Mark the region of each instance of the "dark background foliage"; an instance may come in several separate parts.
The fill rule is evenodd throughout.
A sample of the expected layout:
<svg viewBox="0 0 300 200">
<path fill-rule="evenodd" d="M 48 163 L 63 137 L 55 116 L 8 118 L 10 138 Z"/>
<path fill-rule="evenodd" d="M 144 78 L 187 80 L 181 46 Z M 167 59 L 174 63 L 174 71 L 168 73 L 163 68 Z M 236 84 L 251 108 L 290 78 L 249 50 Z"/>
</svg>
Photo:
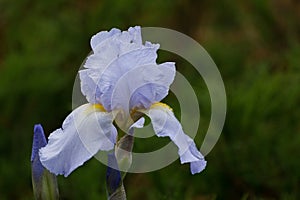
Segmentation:
<svg viewBox="0 0 300 200">
<path fill-rule="evenodd" d="M 178 161 L 161 170 L 143 174 L 128 174 L 124 182 L 130 199 L 300 199 L 300 162 L 299 157 L 300 133 L 300 93 L 298 84 L 300 80 L 300 2 L 295 0 L 237 1 L 221 0 L 217 1 L 201 0 L 155 0 L 149 1 L 127 0 L 105 0 L 101 1 L 65 0 L 38 1 L 34 0 L 0 0 L 0 155 L 0 199 L 33 199 L 31 187 L 30 160 L 33 124 L 42 123 L 47 134 L 59 127 L 64 119 L 71 110 L 71 101 L 73 82 L 79 67 L 90 50 L 89 40 L 92 35 L 101 30 L 106 30 L 116 27 L 124 30 L 133 25 L 165 27 L 185 33 L 199 42 L 210 54 L 216 63 L 223 77 L 227 93 L 228 105 L 227 119 L 221 138 L 213 150 L 207 157 L 208 164 L 207 169 L 200 174 L 191 176 L 188 165 L 180 165 Z M 105 199 L 105 166 L 93 159 L 77 170 L 67 178 L 59 177 L 61 199 Z M 202 113 L 199 133 L 205 132 L 210 118 L 210 102 L 206 88 L 200 76 L 196 76 L 186 62 L 174 57 L 182 73 L 186 76 L 197 91 Z M 137 141 L 136 149 L 145 145 L 151 149 L 152 142 Z M 201 145 L 201 136 L 196 136 L 196 144 Z M 170 95 L 166 101 L 172 104 L 174 98 Z M 175 104 L 174 110 L 180 109 Z"/>
</svg>

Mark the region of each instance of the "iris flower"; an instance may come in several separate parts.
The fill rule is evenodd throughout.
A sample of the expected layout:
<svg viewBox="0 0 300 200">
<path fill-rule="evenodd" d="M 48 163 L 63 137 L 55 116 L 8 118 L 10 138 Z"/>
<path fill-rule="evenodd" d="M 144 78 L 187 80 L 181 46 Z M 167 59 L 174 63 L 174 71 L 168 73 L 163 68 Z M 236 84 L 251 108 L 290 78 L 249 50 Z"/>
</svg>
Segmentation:
<svg viewBox="0 0 300 200">
<path fill-rule="evenodd" d="M 50 134 L 48 144 L 44 147 L 40 149 L 40 161 L 49 171 L 57 175 L 60 174 L 67 176 L 74 170 L 92 157 L 99 151 L 108 151 L 113 150 L 117 140 L 117 131 L 113 122 L 115 121 L 118 126 L 128 134 L 132 134 L 133 127 L 143 128 L 144 120 L 143 116 L 133 121 L 132 116 L 138 113 L 146 114 L 151 120 L 155 134 L 159 137 L 168 137 L 177 145 L 181 163 L 190 163 L 191 174 L 200 173 L 207 166 L 203 156 L 198 150 L 194 142 L 189 136 L 185 134 L 180 123 L 174 115 L 171 108 L 167 105 L 160 102 L 168 94 L 169 88 L 175 77 L 175 63 L 171 62 L 167 62 L 160 64 L 156 64 L 157 52 L 159 45 L 148 42 L 142 43 L 141 28 L 137 26 L 128 29 L 128 31 L 121 31 L 114 28 L 109 31 L 103 31 L 98 33 L 91 38 L 91 42 L 92 54 L 88 56 L 84 66 L 85 69 L 79 71 L 81 86 L 81 91 L 89 103 L 80 106 L 71 112 L 64 121 L 61 127 Z"/>
</svg>

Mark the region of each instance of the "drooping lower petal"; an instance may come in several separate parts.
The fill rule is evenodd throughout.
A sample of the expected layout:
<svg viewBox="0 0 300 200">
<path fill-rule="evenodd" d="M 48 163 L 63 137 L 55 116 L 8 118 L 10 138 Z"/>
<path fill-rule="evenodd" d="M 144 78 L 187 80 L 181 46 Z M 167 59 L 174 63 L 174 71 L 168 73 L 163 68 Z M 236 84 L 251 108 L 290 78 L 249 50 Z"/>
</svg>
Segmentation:
<svg viewBox="0 0 300 200">
<path fill-rule="evenodd" d="M 140 110 L 149 116 L 151 120 L 152 125 L 156 135 L 159 137 L 169 137 L 175 144 L 178 148 L 178 153 L 180 157 L 181 164 L 188 162 L 192 164 L 190 165 L 192 174 L 198 173 L 202 171 L 206 166 L 206 162 L 203 155 L 199 152 L 193 140 L 189 136 L 184 133 L 181 125 L 174 115 L 170 107 L 165 104 L 161 103 L 155 103 L 147 110 Z"/>
<path fill-rule="evenodd" d="M 80 166 L 94 155 L 100 150 L 107 151 L 113 149 L 116 141 L 117 132 L 112 123 L 112 114 L 103 111 L 101 107 L 90 104 L 85 104 L 75 109 L 63 122 L 62 128 L 58 129 L 50 134 L 48 144 L 40 150 L 40 162 L 51 172 L 56 174 L 62 174 L 67 177 L 73 170 Z"/>
</svg>

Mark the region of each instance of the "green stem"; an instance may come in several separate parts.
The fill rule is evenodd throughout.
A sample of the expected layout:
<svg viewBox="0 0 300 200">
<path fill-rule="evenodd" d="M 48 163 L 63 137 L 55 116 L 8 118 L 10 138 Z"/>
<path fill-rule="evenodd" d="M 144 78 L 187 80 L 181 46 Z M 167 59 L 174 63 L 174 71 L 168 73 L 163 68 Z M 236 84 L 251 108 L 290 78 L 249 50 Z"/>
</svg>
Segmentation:
<svg viewBox="0 0 300 200">
<path fill-rule="evenodd" d="M 116 189 L 114 193 L 112 193 L 109 197 L 108 195 L 108 200 L 126 200 L 126 193 L 122 182 L 121 186 Z"/>
<path fill-rule="evenodd" d="M 133 132 L 129 134 L 125 134 L 117 143 L 114 155 L 113 155 L 115 163 L 114 165 L 114 169 L 109 166 L 108 167 L 107 169 L 106 184 L 108 195 L 108 200 L 126 200 L 126 194 L 123 183 L 123 179 L 124 179 L 126 174 L 126 170 L 130 168 L 132 160 L 132 152 L 134 141 Z M 143 113 L 135 112 L 132 118 L 135 122 L 136 121 L 143 115 Z M 122 172 L 116 169 L 120 169 L 121 166 Z M 112 160 L 108 161 L 111 162 Z M 122 171 L 125 170 L 125 172 Z"/>
<path fill-rule="evenodd" d="M 133 146 L 134 138 L 133 136 L 129 135 L 124 135 L 119 141 L 116 146 L 116 152 L 119 149 L 125 150 L 127 153 L 116 158 L 115 154 L 109 155 L 109 164 L 110 164 L 107 169 L 106 184 L 108 195 L 108 200 L 126 200 L 126 194 L 123 183 L 123 179 L 125 178 L 126 172 L 120 172 L 120 171 L 116 169 L 119 168 L 118 162 L 120 162 L 120 159 L 124 161 L 124 159 L 126 160 L 130 160 L 128 163 L 129 167 L 131 165 L 131 154 Z M 126 158 L 129 156 L 130 158 Z M 117 162 L 117 158 L 119 159 Z"/>
<path fill-rule="evenodd" d="M 33 177 L 32 180 L 33 186 L 33 190 L 34 196 L 36 200 L 57 200 L 59 199 L 59 195 L 56 177 L 55 175 L 50 173 L 49 171 L 45 169 L 41 177 L 37 180 Z"/>
</svg>

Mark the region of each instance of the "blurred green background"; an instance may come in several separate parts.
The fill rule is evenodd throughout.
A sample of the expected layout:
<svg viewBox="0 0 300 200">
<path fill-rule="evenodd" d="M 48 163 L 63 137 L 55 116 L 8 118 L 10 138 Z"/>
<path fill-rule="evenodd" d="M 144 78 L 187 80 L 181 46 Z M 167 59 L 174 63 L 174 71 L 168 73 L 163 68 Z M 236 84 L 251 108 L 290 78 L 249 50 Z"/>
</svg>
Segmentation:
<svg viewBox="0 0 300 200">
<path fill-rule="evenodd" d="M 227 118 L 222 135 L 214 149 L 207 157 L 208 164 L 206 170 L 200 174 L 191 176 L 188 165 L 180 165 L 178 160 L 166 168 L 154 172 L 142 174 L 128 174 L 125 180 L 128 199 L 252 199 L 300 199 L 300 193 L 300 125 L 299 121 L 300 117 L 300 2 L 295 0 L 238 1 L 222 0 L 217 1 L 201 0 L 153 0 L 149 1 L 129 0 L 105 0 L 101 1 L 67 0 L 38 1 L 34 0 L 0 0 L 0 167 L 0 199 L 33 199 L 31 187 L 30 160 L 33 124 L 42 123 L 47 134 L 60 127 L 62 122 L 71 110 L 71 101 L 73 82 L 79 67 L 90 50 L 89 39 L 96 32 L 117 27 L 124 30 L 135 25 L 171 28 L 186 34 L 198 41 L 209 53 L 219 68 L 225 84 L 228 102 Z M 105 188 L 105 166 L 93 159 L 75 171 L 68 178 L 58 177 L 61 199 L 106 199 Z M 184 61 L 174 56 L 178 68 L 191 82 L 199 98 L 201 113 L 201 120 L 199 133 L 196 138 L 197 145 L 201 146 L 201 139 L 207 128 L 210 117 L 210 102 L 208 92 L 200 76 Z M 146 147 L 151 149 L 153 142 L 137 140 L 135 150 Z M 165 100 L 174 106 L 175 111 L 179 109 L 172 94 Z M 167 56 L 168 61 L 174 59 Z"/>
</svg>

